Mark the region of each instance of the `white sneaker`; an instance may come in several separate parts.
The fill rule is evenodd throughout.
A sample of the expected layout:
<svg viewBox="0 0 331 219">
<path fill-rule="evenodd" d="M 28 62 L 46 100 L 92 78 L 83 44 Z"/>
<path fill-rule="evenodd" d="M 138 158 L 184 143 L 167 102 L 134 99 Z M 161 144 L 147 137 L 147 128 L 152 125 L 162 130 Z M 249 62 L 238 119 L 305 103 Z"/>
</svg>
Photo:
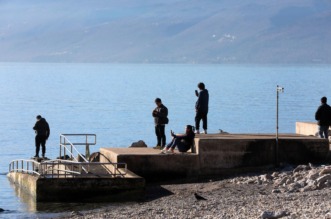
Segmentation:
<svg viewBox="0 0 331 219">
<path fill-rule="evenodd" d="M 200 132 L 201 131 L 197 130 L 196 129 L 195 134 L 200 134 Z"/>
<path fill-rule="evenodd" d="M 205 130 L 201 133 L 203 134 L 207 134 L 207 130 Z"/>
</svg>

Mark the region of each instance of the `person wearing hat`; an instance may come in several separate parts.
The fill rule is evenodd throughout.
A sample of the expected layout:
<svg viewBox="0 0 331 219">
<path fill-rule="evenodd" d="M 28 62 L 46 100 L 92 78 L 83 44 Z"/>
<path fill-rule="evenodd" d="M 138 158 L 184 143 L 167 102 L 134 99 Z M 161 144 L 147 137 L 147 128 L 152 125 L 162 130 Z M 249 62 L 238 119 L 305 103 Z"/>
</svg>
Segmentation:
<svg viewBox="0 0 331 219">
<path fill-rule="evenodd" d="M 50 132 L 49 124 L 47 122 L 45 118 L 43 118 L 39 115 L 36 117 L 37 121 L 34 126 L 33 129 L 34 129 L 36 134 L 35 139 L 36 152 L 34 157 L 37 158 L 39 158 L 40 145 L 42 146 L 42 155 L 43 159 L 45 157 L 46 149 L 46 140 L 49 138 Z"/>
<path fill-rule="evenodd" d="M 155 131 L 157 138 L 157 145 L 153 148 L 156 149 L 162 149 L 166 144 L 165 125 L 168 124 L 169 120 L 167 117 L 168 115 L 168 111 L 167 107 L 163 105 L 161 100 L 160 98 L 156 98 L 155 100 L 156 108 L 153 110 L 152 115 L 154 117 Z"/>
<path fill-rule="evenodd" d="M 173 138 L 171 142 L 167 145 L 167 147 L 162 150 L 162 153 L 174 153 L 174 149 L 177 147 L 179 152 L 187 152 L 192 147 L 195 136 L 195 134 L 193 130 L 193 126 L 189 125 L 187 125 L 185 129 L 185 134 L 174 134 L 173 130 L 172 132 L 171 130 L 171 134 Z"/>
</svg>

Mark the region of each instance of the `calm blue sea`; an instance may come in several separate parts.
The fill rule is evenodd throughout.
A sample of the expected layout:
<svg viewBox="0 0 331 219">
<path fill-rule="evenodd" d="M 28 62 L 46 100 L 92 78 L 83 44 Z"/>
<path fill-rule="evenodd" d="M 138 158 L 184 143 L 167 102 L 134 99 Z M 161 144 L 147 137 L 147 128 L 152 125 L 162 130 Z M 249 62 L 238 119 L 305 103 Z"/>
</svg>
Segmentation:
<svg viewBox="0 0 331 219">
<path fill-rule="evenodd" d="M 1 148 L 0 171 L 0 207 L 9 211 L 0 214 L 0 218 L 52 218 L 56 213 L 83 208 L 96 208 L 95 204 L 87 205 L 74 204 L 70 205 L 50 204 L 37 205 L 20 195 L 9 182 L 6 176 L 9 161 L 20 158 L 29 158 L 34 155 L 34 134 L 33 127 L 36 115 L 41 114 L 50 123 L 51 135 L 47 144 L 47 157 L 54 158 L 58 156 L 59 134 L 64 133 L 97 133 L 97 144 L 91 151 L 97 151 L 101 147 L 128 147 L 134 141 L 143 140 L 150 146 L 156 145 L 153 121 L 151 113 L 155 106 L 154 99 L 159 96 L 168 108 L 170 122 L 166 129 L 170 140 L 170 129 L 176 132 L 183 131 L 185 125 L 194 123 L 194 107 L 196 99 L 194 92 L 198 82 L 204 82 L 210 93 L 209 133 L 217 133 L 220 129 L 232 133 L 275 133 L 276 113 L 276 85 L 285 87 L 285 92 L 280 94 L 279 107 L 280 112 L 279 125 L 281 133 L 294 133 L 296 121 L 314 121 L 314 113 L 320 103 L 320 98 L 325 95 L 331 97 L 331 66 L 224 65 L 126 64 L 74 64 L 0 63 L 0 117 Z"/>
</svg>

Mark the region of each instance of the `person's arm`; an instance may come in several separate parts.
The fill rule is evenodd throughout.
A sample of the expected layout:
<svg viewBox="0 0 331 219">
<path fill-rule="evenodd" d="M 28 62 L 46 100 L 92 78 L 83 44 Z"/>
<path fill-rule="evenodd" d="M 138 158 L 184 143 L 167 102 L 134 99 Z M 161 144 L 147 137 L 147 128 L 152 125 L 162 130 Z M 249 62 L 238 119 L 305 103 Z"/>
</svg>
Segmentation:
<svg viewBox="0 0 331 219">
<path fill-rule="evenodd" d="M 47 133 L 46 132 L 47 139 L 48 139 L 50 135 L 50 130 L 49 125 L 46 121 Z"/>
<path fill-rule="evenodd" d="M 152 116 L 154 117 L 158 117 L 157 114 L 158 114 L 157 109 L 156 107 L 152 112 Z"/>
<path fill-rule="evenodd" d="M 319 121 L 320 119 L 320 107 L 319 107 L 315 114 L 315 120 Z"/>
<path fill-rule="evenodd" d="M 37 122 L 36 122 L 33 128 L 33 130 L 37 130 Z"/>
<path fill-rule="evenodd" d="M 202 98 L 201 91 L 198 95 L 198 99 L 197 99 L 195 107 L 197 111 L 198 110 L 199 110 L 201 104 L 201 100 Z"/>
<path fill-rule="evenodd" d="M 175 134 L 171 129 L 171 135 L 172 137 L 181 139 L 187 135 L 185 134 Z"/>
<path fill-rule="evenodd" d="M 168 113 L 168 111 L 166 107 L 162 107 L 159 112 L 156 111 L 155 115 L 156 113 L 156 117 L 167 117 Z"/>
</svg>

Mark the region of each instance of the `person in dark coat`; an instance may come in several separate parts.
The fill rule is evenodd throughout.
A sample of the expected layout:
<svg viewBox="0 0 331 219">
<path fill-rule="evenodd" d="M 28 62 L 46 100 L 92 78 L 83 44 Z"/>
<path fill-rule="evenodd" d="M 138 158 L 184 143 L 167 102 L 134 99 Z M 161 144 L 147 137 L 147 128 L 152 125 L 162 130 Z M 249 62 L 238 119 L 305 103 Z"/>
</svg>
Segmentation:
<svg viewBox="0 0 331 219">
<path fill-rule="evenodd" d="M 158 106 L 153 110 L 152 115 L 154 117 L 155 131 L 157 138 L 157 145 L 153 148 L 156 149 L 162 149 L 166 144 L 165 125 L 168 124 L 169 120 L 167 116 L 168 116 L 168 111 L 167 107 L 163 105 L 161 100 L 160 98 L 156 98 L 155 100 L 155 104 Z"/>
<path fill-rule="evenodd" d="M 45 157 L 46 149 L 46 141 L 49 137 L 50 133 L 50 130 L 49 125 L 46 120 L 39 115 L 36 117 L 37 121 L 34 126 L 33 129 L 34 129 L 36 134 L 35 139 L 35 143 L 36 149 L 35 158 L 37 158 L 39 157 L 40 145 L 42 146 L 42 155 L 43 159 Z"/>
<path fill-rule="evenodd" d="M 162 153 L 174 153 L 174 149 L 177 147 L 179 152 L 187 152 L 192 147 L 195 135 L 193 130 L 193 126 L 189 125 L 187 125 L 185 130 L 185 134 L 174 134 L 173 130 L 172 132 L 171 130 L 171 134 L 173 138 L 171 142 L 162 150 Z"/>
<path fill-rule="evenodd" d="M 327 103 L 327 99 L 326 97 L 322 97 L 321 100 L 321 104 L 317 110 L 315 114 L 315 118 L 318 122 L 319 130 L 319 134 L 321 138 L 328 138 L 328 133 L 329 127 L 331 124 L 331 108 Z"/>
<path fill-rule="evenodd" d="M 196 114 L 195 119 L 195 123 L 196 133 L 199 134 L 200 134 L 199 127 L 200 129 L 200 122 L 202 118 L 203 125 L 203 129 L 204 129 L 203 133 L 206 134 L 207 134 L 207 119 L 209 100 L 209 94 L 207 89 L 205 89 L 205 84 L 201 82 L 198 85 L 198 87 L 200 91 L 195 90 L 195 93 L 198 98 L 195 105 Z"/>
</svg>

